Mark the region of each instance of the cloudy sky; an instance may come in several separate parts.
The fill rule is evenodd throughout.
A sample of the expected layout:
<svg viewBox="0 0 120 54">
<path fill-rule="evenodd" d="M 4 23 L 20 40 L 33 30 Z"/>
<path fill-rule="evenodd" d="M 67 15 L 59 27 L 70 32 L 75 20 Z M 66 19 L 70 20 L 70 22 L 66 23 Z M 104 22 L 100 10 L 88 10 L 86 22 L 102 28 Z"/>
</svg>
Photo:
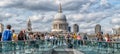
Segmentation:
<svg viewBox="0 0 120 54">
<path fill-rule="evenodd" d="M 80 32 L 87 32 L 94 33 L 94 28 L 96 24 L 100 24 L 102 27 L 102 31 L 107 32 L 105 33 L 110 33 L 112 30 L 112 28 L 118 28 L 120 24 L 120 0 L 59 0 L 62 4 L 63 12 L 66 16 L 69 23 L 69 26 L 73 26 L 73 24 L 77 23 L 80 27 Z M 7 24 L 11 24 L 15 30 L 19 31 L 19 30 L 24 29 L 28 26 L 26 24 L 28 20 L 30 18 L 32 22 L 32 27 L 34 31 L 50 31 L 51 29 L 51 25 L 55 15 L 57 13 L 58 7 L 58 0 L 0 0 L 0 23 L 2 23 L 6 26 Z"/>
</svg>

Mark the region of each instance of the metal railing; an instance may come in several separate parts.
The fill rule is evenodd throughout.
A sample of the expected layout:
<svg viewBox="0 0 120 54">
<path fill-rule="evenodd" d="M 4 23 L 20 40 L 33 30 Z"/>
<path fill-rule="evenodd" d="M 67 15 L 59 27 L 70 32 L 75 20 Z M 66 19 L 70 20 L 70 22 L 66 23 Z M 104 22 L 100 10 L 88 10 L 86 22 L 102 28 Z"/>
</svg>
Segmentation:
<svg viewBox="0 0 120 54">
<path fill-rule="evenodd" d="M 120 42 L 118 41 L 119 42 L 110 41 L 112 42 L 100 41 L 94 41 L 90 40 L 92 41 L 88 40 L 74 40 L 73 43 L 73 48 L 80 51 L 84 52 L 86 54 L 119 54 L 120 52 Z"/>
<path fill-rule="evenodd" d="M 53 46 L 53 43 L 50 41 L 44 40 L 40 40 L 32 41 L 28 40 L 26 41 L 20 41 L 14 42 L 12 41 L 0 42 L 0 53 L 5 54 L 13 54 L 11 53 L 17 54 L 15 53 L 19 54 L 18 53 L 20 54 L 31 53 L 35 54 L 35 52 L 40 54 L 45 53 L 45 51 L 49 52 L 50 51 L 51 53 L 51 49 L 55 48 L 56 47 L 58 46 L 54 44 Z"/>
<path fill-rule="evenodd" d="M 29 41 L 31 40 L 23 41 L 16 41 L 18 42 L 10 41 L 0 42 L 0 53 L 9 54 L 15 53 L 14 54 L 18 53 L 17 54 L 32 53 L 34 54 L 39 53 L 39 54 L 46 53 L 46 51 L 50 53 L 48 54 L 50 54 L 51 50 L 54 49 L 54 48 L 59 46 L 59 47 L 64 45 L 67 48 L 75 49 L 83 52 L 86 54 L 91 54 L 89 53 L 93 54 L 97 54 L 95 53 L 100 54 L 109 54 L 107 53 L 115 54 L 120 53 L 120 42 L 107 42 L 103 41 L 101 42 L 97 41 L 85 40 L 68 39 L 53 39 L 55 40 L 51 39 L 53 40 L 41 40 Z"/>
</svg>

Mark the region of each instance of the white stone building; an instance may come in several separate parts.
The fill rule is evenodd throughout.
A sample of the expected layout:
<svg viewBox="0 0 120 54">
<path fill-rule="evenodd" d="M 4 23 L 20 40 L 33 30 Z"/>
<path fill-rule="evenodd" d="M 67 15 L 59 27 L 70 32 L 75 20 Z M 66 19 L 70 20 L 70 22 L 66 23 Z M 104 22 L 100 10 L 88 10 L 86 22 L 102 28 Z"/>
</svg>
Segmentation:
<svg viewBox="0 0 120 54">
<path fill-rule="evenodd" d="M 58 13 L 54 16 L 54 20 L 52 26 L 52 32 L 68 32 L 68 25 L 66 17 L 62 12 L 62 8 L 61 4 L 59 4 L 59 8 Z"/>
</svg>

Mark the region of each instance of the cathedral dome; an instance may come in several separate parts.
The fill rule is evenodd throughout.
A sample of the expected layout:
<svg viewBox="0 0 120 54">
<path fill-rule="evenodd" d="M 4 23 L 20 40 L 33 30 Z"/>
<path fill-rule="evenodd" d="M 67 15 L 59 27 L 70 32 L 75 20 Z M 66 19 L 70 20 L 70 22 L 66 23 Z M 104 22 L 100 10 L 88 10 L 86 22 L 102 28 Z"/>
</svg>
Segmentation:
<svg viewBox="0 0 120 54">
<path fill-rule="evenodd" d="M 52 32 L 66 32 L 68 29 L 68 25 L 66 17 L 62 12 L 62 8 L 60 3 L 59 6 L 58 12 L 54 17 L 52 28 Z"/>
<path fill-rule="evenodd" d="M 66 21 L 66 16 L 65 15 L 61 13 L 58 13 L 54 16 L 54 20 L 61 20 L 59 21 L 63 20 L 61 21 Z"/>
</svg>

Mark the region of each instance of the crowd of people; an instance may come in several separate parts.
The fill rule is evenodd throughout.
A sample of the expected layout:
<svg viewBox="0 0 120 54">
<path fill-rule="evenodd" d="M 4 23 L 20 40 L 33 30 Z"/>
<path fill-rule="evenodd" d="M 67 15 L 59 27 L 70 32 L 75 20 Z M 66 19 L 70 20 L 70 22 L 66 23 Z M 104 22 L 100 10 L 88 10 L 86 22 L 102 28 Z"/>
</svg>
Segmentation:
<svg viewBox="0 0 120 54">
<path fill-rule="evenodd" d="M 28 33 L 27 34 L 25 30 L 22 30 L 18 33 L 20 34 L 16 34 L 14 29 L 11 29 L 11 25 L 7 25 L 6 29 L 7 27 L 7 29 L 3 31 L 3 32 L 1 36 L 1 41 L 12 41 L 25 40 L 40 40 L 53 39 L 59 39 L 63 38 L 61 39 L 69 38 L 78 39 L 82 39 L 82 38 L 79 33 L 77 36 L 76 34 L 74 34 L 70 35 L 72 34 L 62 35 L 48 34 L 44 34 L 34 33 L 30 32 Z M 87 35 L 86 37 L 85 35 L 83 39 L 87 39 Z"/>
<path fill-rule="evenodd" d="M 74 41 L 80 43 L 79 39 L 80 40 L 88 40 L 89 39 L 87 35 L 88 34 L 86 34 L 82 36 L 79 34 L 75 34 L 77 33 L 63 35 L 57 34 L 42 34 L 30 32 L 28 33 L 27 34 L 25 30 L 21 30 L 18 34 L 16 34 L 14 29 L 11 29 L 11 25 L 7 25 L 6 29 L 7 27 L 7 29 L 3 31 L 2 35 L 1 36 L 1 41 L 17 41 L 15 42 L 19 41 L 24 40 L 22 41 L 29 40 L 64 40 L 65 39 L 69 44 L 70 42 L 71 38 L 72 39 L 76 40 Z M 102 35 L 104 34 L 102 34 L 99 32 L 98 32 L 95 38 L 96 41 L 103 41 L 110 42 L 111 40 L 110 36 L 108 35 L 110 34 L 105 34 L 105 36 Z M 83 42 L 84 44 L 84 41 Z"/>
<path fill-rule="evenodd" d="M 99 41 L 104 41 L 108 42 L 112 41 L 112 40 L 109 34 L 108 33 L 104 35 L 99 32 L 98 32 L 96 36 L 96 40 Z"/>
<path fill-rule="evenodd" d="M 60 43 L 65 44 L 63 43 L 67 44 L 68 48 L 72 48 L 80 45 L 88 45 L 86 43 L 87 39 L 89 42 L 90 40 L 87 34 L 81 35 L 82 34 L 71 33 L 73 34 L 69 33 L 64 35 L 62 34 L 52 34 L 54 33 L 50 34 L 52 33 L 47 34 L 43 33 L 42 34 L 30 32 L 28 33 L 27 34 L 25 30 L 21 30 L 17 35 L 14 29 L 10 29 L 13 27 L 11 25 L 7 25 L 6 28 L 7 29 L 2 32 L 4 33 L 0 33 L 0 37 L 1 41 L 5 42 L 8 41 L 14 41 L 16 43 L 18 41 L 30 41 L 30 46 L 34 46 L 35 42 L 35 41 L 39 41 L 39 40 L 43 42 L 47 41 L 51 44 L 52 42 L 53 45 L 62 44 Z M 112 40 L 109 34 L 108 33 L 106 34 L 105 35 L 100 32 L 98 32 L 94 38 L 95 41 L 98 41 L 98 46 L 100 46 L 100 47 L 104 45 L 100 42 L 103 42 L 101 41 L 111 42 Z M 6 47 L 7 50 L 7 45 L 5 44 L 2 45 L 1 43 L 0 46 L 5 47 Z M 108 44 L 105 45 L 106 47 L 107 45 Z M 91 41 L 90 43 L 92 43 Z M 109 45 L 111 45 L 110 43 Z M 73 46 L 74 45 L 76 46 Z"/>
<path fill-rule="evenodd" d="M 21 30 L 17 35 L 14 29 L 10 29 L 13 27 L 11 25 L 7 25 L 6 28 L 6 30 L 4 30 L 0 37 L 2 37 L 0 39 L 2 39 L 0 40 L 4 42 L 9 41 L 15 41 L 13 42 L 22 41 L 30 41 L 30 44 L 32 44 L 31 47 L 33 45 L 34 47 L 35 41 L 43 41 L 41 42 L 49 41 L 47 42 L 54 44 L 52 45 L 62 44 L 60 43 L 64 44 L 65 43 L 68 47 L 69 48 L 73 48 L 74 46 L 73 45 L 79 46 L 80 45 L 86 45 L 86 40 L 90 41 L 90 40 L 87 34 L 82 35 L 80 34 L 73 33 L 71 34 L 69 33 L 64 35 L 62 34 L 55 34 L 51 33 L 53 34 L 49 33 L 47 34 L 43 33 L 39 34 L 40 33 L 35 33 L 31 32 L 27 33 L 26 32 L 25 30 Z M 105 34 L 105 35 L 100 32 L 99 31 L 96 35 L 96 37 L 94 39 L 95 41 L 102 42 L 102 41 L 111 42 L 112 40 L 109 34 Z M 98 43 L 98 46 L 102 46 L 102 43 Z M 6 46 L 5 44 L 4 46 Z"/>
</svg>

